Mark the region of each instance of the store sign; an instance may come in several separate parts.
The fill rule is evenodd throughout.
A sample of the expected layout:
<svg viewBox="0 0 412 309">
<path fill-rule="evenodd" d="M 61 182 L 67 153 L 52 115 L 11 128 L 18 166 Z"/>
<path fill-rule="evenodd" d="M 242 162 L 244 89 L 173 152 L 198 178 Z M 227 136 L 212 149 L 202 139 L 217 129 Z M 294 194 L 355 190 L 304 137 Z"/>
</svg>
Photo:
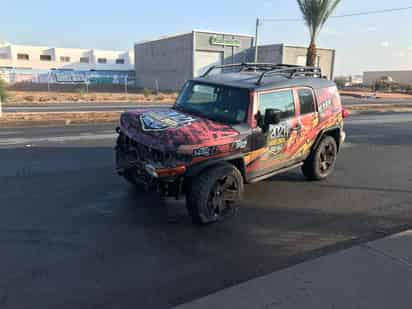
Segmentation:
<svg viewBox="0 0 412 309">
<path fill-rule="evenodd" d="M 223 39 L 222 37 L 212 36 L 210 39 L 210 44 L 212 45 L 227 46 L 236 47 L 240 47 L 241 43 L 240 40 L 232 39 Z"/>
</svg>

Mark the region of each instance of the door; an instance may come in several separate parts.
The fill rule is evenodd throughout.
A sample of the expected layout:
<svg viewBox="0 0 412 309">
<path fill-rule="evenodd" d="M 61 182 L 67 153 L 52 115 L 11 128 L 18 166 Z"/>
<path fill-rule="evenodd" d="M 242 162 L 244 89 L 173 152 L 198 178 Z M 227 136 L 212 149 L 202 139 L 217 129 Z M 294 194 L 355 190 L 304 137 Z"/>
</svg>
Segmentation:
<svg viewBox="0 0 412 309">
<path fill-rule="evenodd" d="M 298 108 L 293 88 L 284 90 L 264 92 L 258 94 L 258 115 L 257 113 L 258 125 L 262 131 L 261 136 L 256 136 L 256 138 L 262 140 L 262 148 L 256 150 L 260 155 L 247 167 L 248 173 L 252 178 L 268 174 L 275 170 L 282 168 L 290 164 L 299 149 L 296 144 L 296 140 L 298 137 L 300 127 L 297 117 Z M 263 120 L 267 109 L 275 109 L 281 111 L 281 122 L 275 125 L 271 125 L 265 131 Z"/>
<path fill-rule="evenodd" d="M 298 128 L 299 126 L 298 135 L 296 141 L 297 146 L 299 149 L 296 156 L 306 157 L 309 153 L 310 149 L 316 138 L 318 132 L 317 128 L 319 123 L 319 118 L 318 113 L 316 109 L 315 98 L 312 88 L 299 88 L 295 90 L 295 96 L 298 101 Z"/>
<path fill-rule="evenodd" d="M 223 52 L 198 51 L 196 51 L 195 54 L 195 60 L 194 58 L 195 63 L 194 68 L 195 66 L 195 77 L 204 74 L 210 67 L 223 64 Z"/>
</svg>

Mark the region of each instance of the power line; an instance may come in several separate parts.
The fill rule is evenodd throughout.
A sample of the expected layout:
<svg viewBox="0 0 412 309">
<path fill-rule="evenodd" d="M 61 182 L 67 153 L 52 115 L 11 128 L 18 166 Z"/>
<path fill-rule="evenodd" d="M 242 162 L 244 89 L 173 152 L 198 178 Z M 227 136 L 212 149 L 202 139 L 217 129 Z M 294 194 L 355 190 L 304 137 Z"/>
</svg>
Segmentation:
<svg viewBox="0 0 412 309">
<path fill-rule="evenodd" d="M 412 9 L 412 6 L 407 6 L 409 7 L 405 7 L 386 9 L 360 12 L 337 15 L 332 16 L 329 18 L 340 18 L 353 17 L 360 16 L 373 15 L 387 13 L 403 11 Z M 265 18 L 261 18 L 260 21 L 279 22 L 293 22 L 300 21 L 303 19 L 292 18 L 288 19 L 283 19 Z"/>
</svg>

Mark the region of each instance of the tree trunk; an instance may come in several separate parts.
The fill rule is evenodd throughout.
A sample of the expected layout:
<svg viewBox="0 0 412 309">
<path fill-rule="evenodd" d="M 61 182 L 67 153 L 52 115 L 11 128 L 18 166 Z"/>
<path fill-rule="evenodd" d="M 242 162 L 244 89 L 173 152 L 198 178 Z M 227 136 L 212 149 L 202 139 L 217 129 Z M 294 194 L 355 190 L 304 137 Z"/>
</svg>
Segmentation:
<svg viewBox="0 0 412 309">
<path fill-rule="evenodd" d="M 317 52 L 316 47 L 316 43 L 312 40 L 308 49 L 307 58 L 307 66 L 316 66 Z"/>
</svg>

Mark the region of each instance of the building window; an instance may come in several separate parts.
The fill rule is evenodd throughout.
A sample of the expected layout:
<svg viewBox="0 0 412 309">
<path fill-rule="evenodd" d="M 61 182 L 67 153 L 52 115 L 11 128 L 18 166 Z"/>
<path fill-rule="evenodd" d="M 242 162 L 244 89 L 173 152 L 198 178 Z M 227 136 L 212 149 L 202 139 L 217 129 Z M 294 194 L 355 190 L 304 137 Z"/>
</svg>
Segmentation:
<svg viewBox="0 0 412 309">
<path fill-rule="evenodd" d="M 17 59 L 20 60 L 29 60 L 30 58 L 28 54 L 17 54 Z"/>
<path fill-rule="evenodd" d="M 89 58 L 87 57 L 81 57 L 80 59 L 80 63 L 89 63 Z"/>
<path fill-rule="evenodd" d="M 107 63 L 107 59 L 105 58 L 98 58 L 98 63 L 101 64 L 106 64 Z"/>
<path fill-rule="evenodd" d="M 9 59 L 8 54 L 4 53 L 0 53 L 0 59 L 8 59 L 8 57 Z"/>
<path fill-rule="evenodd" d="M 65 56 L 61 56 L 60 58 L 60 62 L 70 62 L 70 57 Z"/>
<path fill-rule="evenodd" d="M 116 64 L 124 64 L 125 62 L 125 60 L 123 59 L 116 59 Z"/>
<path fill-rule="evenodd" d="M 43 61 L 51 61 L 52 59 L 51 55 L 40 55 L 40 60 Z"/>
</svg>

